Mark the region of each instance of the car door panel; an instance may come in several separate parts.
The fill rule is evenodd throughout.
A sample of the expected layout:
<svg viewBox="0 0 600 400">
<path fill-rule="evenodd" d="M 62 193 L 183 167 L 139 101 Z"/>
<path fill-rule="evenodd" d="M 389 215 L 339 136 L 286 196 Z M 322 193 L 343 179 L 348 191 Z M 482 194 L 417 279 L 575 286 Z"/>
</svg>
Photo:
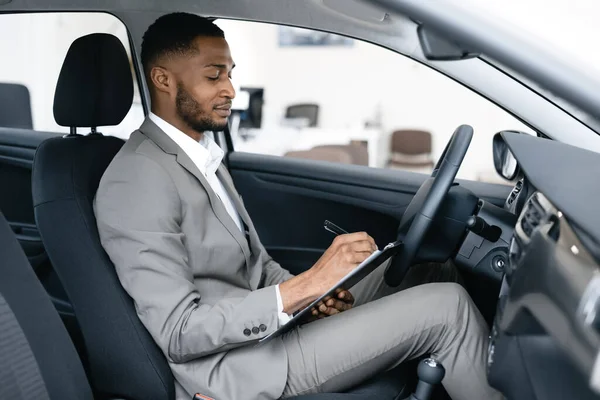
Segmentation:
<svg viewBox="0 0 600 400">
<path fill-rule="evenodd" d="M 366 231 L 372 236 L 380 247 L 395 239 L 399 221 L 412 198 L 428 175 L 397 170 L 376 169 L 367 167 L 269 156 L 232 151 L 227 160 L 233 179 L 263 243 L 270 255 L 293 273 L 299 273 L 311 266 L 331 243 L 333 235 L 323 229 L 323 220 L 328 219 L 349 231 Z M 458 181 L 485 200 L 498 205 L 503 204 L 510 190 L 510 186 L 464 181 Z"/>
<path fill-rule="evenodd" d="M 270 256 L 294 275 L 297 275 L 306 270 L 316 262 L 323 253 L 323 249 L 317 249 L 281 246 L 268 246 L 267 250 Z"/>
<path fill-rule="evenodd" d="M 56 133 L 43 132 L 21 129 L 0 127 L 0 183 L 2 190 L 0 197 L 0 208 L 10 223 L 34 224 L 33 206 L 31 192 L 31 173 L 35 152 L 38 145 L 45 139 L 56 135 Z"/>
<path fill-rule="evenodd" d="M 11 128 L 0 128 L 0 202 L 0 208 L 8 221 L 36 274 L 48 292 L 54 304 L 68 326 L 76 324 L 74 313 L 66 295 L 52 267 L 35 223 L 33 208 L 31 181 L 32 166 L 36 149 L 43 140 L 58 135 L 57 133 Z"/>
<path fill-rule="evenodd" d="M 270 254 L 278 261 L 287 260 L 287 267 L 297 273 L 307 268 L 315 262 L 333 238 L 333 234 L 323 229 L 323 221 L 328 219 L 350 232 L 355 231 L 368 231 L 381 247 L 394 238 L 398 225 L 397 220 L 388 216 L 400 214 L 410 199 L 409 197 L 398 206 L 386 202 L 387 192 L 371 188 L 363 189 L 361 198 L 352 194 L 352 185 L 294 177 L 244 171 L 235 171 L 236 186 L 241 190 L 243 200 L 254 220 L 258 217 L 257 231 Z M 327 190 L 319 190 L 325 184 L 329 185 Z M 364 200 L 370 193 L 373 200 Z"/>
</svg>

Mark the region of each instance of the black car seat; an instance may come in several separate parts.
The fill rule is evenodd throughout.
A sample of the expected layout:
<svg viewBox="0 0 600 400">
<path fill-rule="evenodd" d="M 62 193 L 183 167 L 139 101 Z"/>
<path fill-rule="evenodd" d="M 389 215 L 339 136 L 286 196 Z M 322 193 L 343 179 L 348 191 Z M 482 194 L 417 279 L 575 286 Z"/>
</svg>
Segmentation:
<svg viewBox="0 0 600 400">
<path fill-rule="evenodd" d="M 174 398 L 173 378 L 165 358 L 137 317 L 133 303 L 120 284 L 113 265 L 100 244 L 92 203 L 102 174 L 123 143 L 120 139 L 93 133 L 85 136 L 73 135 L 45 140 L 39 147 L 34 160 L 32 179 L 35 217 L 38 228 L 51 262 L 69 297 L 81 329 L 89 362 L 90 378 L 95 391 L 107 396 L 132 400 L 169 400 Z M 126 54 L 121 42 L 112 35 L 94 34 L 77 39 L 70 48 L 65 60 L 56 91 L 54 111 L 58 124 L 71 127 L 93 127 L 119 124 L 131 106 L 132 96 L 132 79 Z M 303 398 L 325 400 L 361 398 L 393 399 L 406 389 L 405 375 L 395 369 L 385 378 L 379 378 L 356 389 L 355 394 L 329 394 Z"/>
<path fill-rule="evenodd" d="M 120 139 L 95 133 L 83 136 L 74 134 L 52 138 L 41 143 L 35 155 L 32 176 L 32 190 L 36 223 L 51 262 L 71 302 L 84 340 L 92 385 L 97 393 L 115 398 L 136 399 L 175 399 L 173 377 L 164 356 L 136 315 L 133 302 L 121 286 L 112 263 L 100 244 L 92 204 L 101 176 L 124 142 Z M 133 98 L 133 81 L 126 51 L 118 38 L 108 34 L 91 34 L 75 40 L 68 51 L 58 80 L 54 102 L 54 116 L 58 124 L 72 128 L 118 125 L 130 110 Z"/>
<path fill-rule="evenodd" d="M 0 251 L 2 255 L 0 263 L 0 400 L 58 399 L 71 400 L 92 400 L 93 396 L 80 360 L 65 328 L 47 293 L 37 278 L 13 232 L 2 213 L 0 213 Z"/>
<path fill-rule="evenodd" d="M 15 236 L 2 213 L 0 213 L 0 250 L 2 257 L 0 264 L 0 400 L 93 400 L 92 393 L 79 358 L 66 330 L 51 302 L 50 298 L 37 278 Z M 297 398 L 304 400 L 345 400 L 392 399 L 399 394 L 398 383 L 395 372 L 391 371 L 385 375 L 363 385 L 351 394 L 323 394 L 304 396 Z"/>
</svg>

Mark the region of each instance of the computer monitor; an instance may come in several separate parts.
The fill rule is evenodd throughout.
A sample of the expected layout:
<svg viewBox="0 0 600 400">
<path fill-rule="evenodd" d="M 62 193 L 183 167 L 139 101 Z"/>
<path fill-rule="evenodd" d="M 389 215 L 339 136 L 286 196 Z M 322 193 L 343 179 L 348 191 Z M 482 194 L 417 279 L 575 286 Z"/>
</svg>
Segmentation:
<svg viewBox="0 0 600 400">
<path fill-rule="evenodd" d="M 260 128 L 262 123 L 262 112 L 264 101 L 264 88 L 240 87 L 240 91 L 245 91 L 249 93 L 248 107 L 246 111 L 241 112 L 239 128 Z"/>
</svg>

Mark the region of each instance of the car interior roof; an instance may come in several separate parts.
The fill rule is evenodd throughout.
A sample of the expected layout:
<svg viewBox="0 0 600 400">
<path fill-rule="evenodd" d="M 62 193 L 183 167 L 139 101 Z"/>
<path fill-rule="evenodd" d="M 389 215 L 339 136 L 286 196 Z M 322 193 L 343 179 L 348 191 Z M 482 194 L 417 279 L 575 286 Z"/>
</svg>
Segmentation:
<svg viewBox="0 0 600 400">
<path fill-rule="evenodd" d="M 375 33 L 380 40 L 382 35 L 398 39 L 401 33 L 407 29 L 407 24 L 415 25 L 411 20 L 397 16 L 391 16 L 375 7 L 359 0 L 311 0 L 307 1 L 287 0 L 272 1 L 268 0 L 176 0 L 167 2 L 156 0 L 129 0 L 125 1 L 111 0 L 104 1 L 96 0 L 91 1 L 81 0 L 68 1 L 64 0 L 45 1 L 41 0 L 12 0 L 9 4 L 0 5 L 0 12 L 10 12 L 97 11 L 108 12 L 118 16 L 129 26 L 133 18 L 127 15 L 134 12 L 136 17 L 142 19 L 140 13 L 148 15 L 152 21 L 159 15 L 173 11 L 192 12 L 208 17 L 222 17 L 290 25 L 345 34 L 352 37 L 372 37 Z"/>
</svg>

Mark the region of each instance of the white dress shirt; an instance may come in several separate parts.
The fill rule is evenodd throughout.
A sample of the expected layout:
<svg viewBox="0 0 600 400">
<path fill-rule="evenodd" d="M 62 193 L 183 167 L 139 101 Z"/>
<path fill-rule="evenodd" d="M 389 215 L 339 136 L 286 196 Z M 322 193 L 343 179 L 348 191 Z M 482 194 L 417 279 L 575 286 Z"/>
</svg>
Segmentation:
<svg viewBox="0 0 600 400">
<path fill-rule="evenodd" d="M 217 177 L 216 172 L 224 156 L 223 150 L 208 136 L 204 134 L 199 142 L 189 136 L 151 112 L 148 117 L 177 144 L 188 156 L 207 180 L 212 189 L 223 204 L 229 215 L 241 231 L 244 232 L 243 223 L 230 197 L 219 178 Z M 276 284 L 276 291 L 278 310 L 278 317 L 280 325 L 287 323 L 290 319 L 289 315 L 283 312 L 283 305 L 279 288 Z"/>
</svg>

